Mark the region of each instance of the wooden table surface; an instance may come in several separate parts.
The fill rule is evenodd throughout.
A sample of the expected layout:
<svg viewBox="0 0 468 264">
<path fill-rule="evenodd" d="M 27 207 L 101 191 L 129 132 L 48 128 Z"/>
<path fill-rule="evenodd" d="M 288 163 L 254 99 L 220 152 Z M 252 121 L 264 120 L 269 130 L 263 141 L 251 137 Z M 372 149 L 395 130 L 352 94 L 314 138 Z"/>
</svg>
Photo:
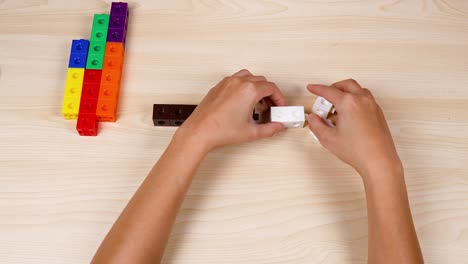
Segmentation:
<svg viewBox="0 0 468 264">
<path fill-rule="evenodd" d="M 93 13 L 109 13 L 110 1 L 2 0 L 0 4 L 0 263 L 88 263 L 110 227 L 170 140 L 175 129 L 153 127 L 152 103 L 198 103 L 207 91 L 223 77 L 243 68 L 267 77 L 278 84 L 291 103 L 310 107 L 314 99 L 304 88 L 307 83 L 329 83 L 352 77 L 373 91 L 385 112 L 405 168 L 410 201 L 418 234 L 427 263 L 468 263 L 468 2 L 464 0 L 365 0 L 348 1 L 302 0 L 267 1 L 261 0 L 224 0 L 130 1 L 131 15 L 121 96 L 117 123 L 103 123 L 98 137 L 80 137 L 75 130 L 75 121 L 66 121 L 60 114 L 71 39 L 89 38 Z M 365 197 L 359 176 L 316 143 L 309 135 L 307 129 L 292 129 L 277 137 L 253 143 L 220 149 L 210 154 L 200 168 L 177 220 L 163 263 L 367 263 L 367 223 Z"/>
</svg>

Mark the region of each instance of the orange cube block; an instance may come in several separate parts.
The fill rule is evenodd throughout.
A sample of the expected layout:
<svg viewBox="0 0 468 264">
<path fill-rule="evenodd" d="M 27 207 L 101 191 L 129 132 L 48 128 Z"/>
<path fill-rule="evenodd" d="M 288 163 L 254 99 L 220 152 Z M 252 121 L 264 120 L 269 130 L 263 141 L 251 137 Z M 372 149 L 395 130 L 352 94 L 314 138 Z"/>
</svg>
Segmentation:
<svg viewBox="0 0 468 264">
<path fill-rule="evenodd" d="M 101 86 L 110 85 L 115 85 L 119 86 L 121 78 L 121 71 L 119 70 L 113 70 L 103 69 L 101 81 Z"/>
<path fill-rule="evenodd" d="M 117 100 L 100 100 L 97 107 L 96 114 L 98 118 L 99 121 L 104 122 L 115 122 L 116 120 L 117 104 Z"/>
<path fill-rule="evenodd" d="M 124 51 L 124 47 L 123 43 L 113 42 L 107 42 L 106 45 L 105 56 L 111 56 L 115 57 L 115 56 L 119 57 L 123 57 Z"/>
</svg>

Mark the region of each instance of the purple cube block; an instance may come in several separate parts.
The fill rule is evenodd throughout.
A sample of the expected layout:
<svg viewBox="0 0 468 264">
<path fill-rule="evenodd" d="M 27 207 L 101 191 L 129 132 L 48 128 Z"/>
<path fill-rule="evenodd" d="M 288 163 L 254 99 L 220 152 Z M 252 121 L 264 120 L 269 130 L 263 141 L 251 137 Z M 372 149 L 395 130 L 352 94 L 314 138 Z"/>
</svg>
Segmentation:
<svg viewBox="0 0 468 264">
<path fill-rule="evenodd" d="M 108 42 L 120 42 L 124 43 L 126 38 L 126 29 L 124 28 L 109 28 L 108 32 L 107 41 Z"/>
<path fill-rule="evenodd" d="M 120 2 L 113 2 L 111 6 L 111 10 L 110 14 L 113 15 L 119 15 L 128 16 L 128 3 Z"/>
<path fill-rule="evenodd" d="M 109 28 L 116 29 L 122 28 L 125 29 L 128 22 L 128 18 L 127 16 L 115 15 L 111 15 L 110 18 Z"/>
</svg>

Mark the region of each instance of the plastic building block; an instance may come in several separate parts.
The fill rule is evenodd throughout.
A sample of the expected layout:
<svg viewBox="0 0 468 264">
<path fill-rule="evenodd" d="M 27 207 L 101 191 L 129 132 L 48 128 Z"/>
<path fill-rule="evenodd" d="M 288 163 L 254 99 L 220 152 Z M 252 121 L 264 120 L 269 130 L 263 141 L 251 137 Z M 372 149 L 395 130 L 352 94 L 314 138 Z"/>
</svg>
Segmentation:
<svg viewBox="0 0 468 264">
<path fill-rule="evenodd" d="M 78 115 L 79 108 L 84 74 L 84 69 L 78 69 L 70 68 L 67 73 L 67 77 L 65 86 L 64 97 L 62 107 L 62 113 L 65 119 L 76 119 Z"/>
<path fill-rule="evenodd" d="M 120 83 L 121 78 L 121 74 L 120 70 L 107 70 L 106 68 L 103 72 L 101 83 L 101 85 L 119 85 Z"/>
<path fill-rule="evenodd" d="M 197 106 L 195 105 L 181 105 L 159 104 L 153 104 L 153 122 L 155 126 L 178 126 L 182 125 L 185 120 L 188 119 Z"/>
<path fill-rule="evenodd" d="M 118 29 L 118 28 L 125 29 L 127 26 L 127 20 L 128 16 L 124 15 L 111 15 L 110 18 L 109 28 Z"/>
<path fill-rule="evenodd" d="M 113 2 L 111 6 L 111 15 L 123 15 L 127 16 L 129 12 L 128 5 L 128 3 L 122 2 Z"/>
<path fill-rule="evenodd" d="M 70 54 L 88 54 L 89 42 L 88 40 L 81 39 L 79 40 L 72 40 L 72 45 Z"/>
<path fill-rule="evenodd" d="M 271 122 L 278 122 L 282 123 L 285 127 L 290 128 L 301 128 L 304 126 L 305 118 L 304 106 L 282 106 L 280 107 L 271 107 Z"/>
<path fill-rule="evenodd" d="M 96 70 L 86 69 L 84 75 L 84 79 L 83 83 L 86 84 L 99 84 L 101 83 L 102 71 L 100 70 Z"/>
<path fill-rule="evenodd" d="M 104 56 L 106 47 L 106 42 L 104 41 L 91 41 L 90 44 L 89 54 L 96 54 L 94 55 L 100 54 L 103 56 Z"/>
<path fill-rule="evenodd" d="M 108 32 L 110 16 L 107 14 L 96 14 L 95 16 L 94 14 L 93 24 L 91 32 L 91 39 L 90 37 L 91 42 L 95 41 L 106 42 Z"/>
<path fill-rule="evenodd" d="M 88 84 L 83 84 L 82 93 L 82 98 L 91 98 L 98 99 L 99 95 L 100 88 L 100 84 L 94 84 L 86 83 Z"/>
<path fill-rule="evenodd" d="M 82 84 L 66 84 L 65 88 L 64 97 L 75 97 L 78 99 L 80 99 L 82 90 Z"/>
<path fill-rule="evenodd" d="M 119 91 L 120 89 L 118 85 L 101 85 L 99 92 L 99 101 L 104 100 L 117 100 L 119 95 Z"/>
<path fill-rule="evenodd" d="M 88 56 L 86 65 L 86 69 L 102 70 L 103 66 L 103 62 L 104 58 L 103 54 L 95 54 L 89 53 Z"/>
<path fill-rule="evenodd" d="M 319 96 L 314 103 L 312 107 L 312 112 L 316 114 L 322 118 L 323 119 L 327 119 L 329 114 L 331 113 L 332 114 L 336 112 L 336 111 L 332 103 L 331 103 L 324 98 Z"/>
<path fill-rule="evenodd" d="M 112 57 L 116 56 L 120 57 L 124 55 L 124 48 L 123 43 L 115 42 L 107 42 L 106 45 L 106 49 L 105 56 L 112 56 Z"/>
<path fill-rule="evenodd" d="M 123 64 L 123 56 L 105 56 L 104 58 L 103 71 L 110 70 L 116 70 L 120 72 L 121 72 Z"/>
<path fill-rule="evenodd" d="M 111 13 L 107 38 L 107 42 L 117 42 L 126 43 L 126 37 L 128 25 L 129 11 L 127 3 L 117 2 L 119 3 L 113 2 L 111 8 Z"/>
<path fill-rule="evenodd" d="M 108 28 L 109 26 L 110 15 L 108 14 L 95 14 L 93 18 L 93 28 Z"/>
<path fill-rule="evenodd" d="M 86 67 L 87 59 L 87 54 L 71 54 L 70 56 L 68 68 L 84 68 Z"/>
<path fill-rule="evenodd" d="M 324 98 L 319 96 L 314 103 L 311 110 L 315 114 L 319 116 L 331 127 L 335 127 L 335 125 L 332 121 L 328 119 L 329 114 L 333 114 L 337 112 L 336 111 L 332 103 L 331 103 L 327 100 Z M 310 131 L 310 133 L 318 142 L 318 139 L 312 131 Z"/>
<path fill-rule="evenodd" d="M 96 112 L 97 117 L 99 121 L 106 122 L 115 122 L 116 120 L 116 110 L 117 104 L 116 99 L 114 100 L 99 100 Z"/>
<path fill-rule="evenodd" d="M 67 71 L 66 87 L 67 86 L 79 86 L 80 89 L 83 82 L 84 74 L 85 70 L 81 68 L 69 68 Z"/>
<path fill-rule="evenodd" d="M 81 114 L 81 112 L 78 118 L 76 129 L 81 136 L 97 136 L 98 128 L 98 123 L 97 118 L 95 114 Z"/>
<path fill-rule="evenodd" d="M 69 63 L 68 67 L 71 68 L 84 68 L 86 67 L 87 57 L 89 45 L 89 41 L 80 39 L 82 40 L 72 40 L 72 43 L 70 53 Z"/>
<path fill-rule="evenodd" d="M 108 28 L 95 28 L 93 27 L 91 31 L 91 41 L 95 41 L 106 42 L 107 40 L 108 32 Z"/>
<path fill-rule="evenodd" d="M 62 113 L 65 119 L 72 120 L 77 119 L 79 111 L 80 103 L 80 96 L 76 97 L 72 96 L 74 97 L 64 97 L 63 102 L 62 109 Z"/>
<path fill-rule="evenodd" d="M 95 98 L 83 98 L 83 96 L 82 96 L 80 104 L 79 112 L 80 116 L 82 114 L 94 114 L 95 116 L 97 105 L 97 99 Z"/>
<path fill-rule="evenodd" d="M 123 29 L 121 28 L 113 29 L 115 28 L 109 28 L 107 39 L 108 42 L 120 42 L 125 43 L 126 35 L 126 30 L 124 27 Z"/>
</svg>

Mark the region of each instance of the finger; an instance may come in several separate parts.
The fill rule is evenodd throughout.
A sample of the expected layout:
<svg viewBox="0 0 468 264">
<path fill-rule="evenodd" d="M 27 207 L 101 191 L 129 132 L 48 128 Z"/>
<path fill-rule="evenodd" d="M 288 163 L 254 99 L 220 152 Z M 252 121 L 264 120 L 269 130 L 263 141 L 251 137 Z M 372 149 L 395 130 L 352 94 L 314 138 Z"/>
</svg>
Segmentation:
<svg viewBox="0 0 468 264">
<path fill-rule="evenodd" d="M 253 140 L 255 140 L 264 138 L 271 137 L 277 133 L 285 129 L 285 128 L 281 123 L 273 122 L 269 122 L 271 123 L 259 124 L 255 124 L 252 128 L 252 136 Z"/>
<path fill-rule="evenodd" d="M 258 82 L 256 83 L 257 91 L 256 89 L 257 93 L 256 101 L 260 101 L 262 99 L 266 97 L 270 98 L 274 105 L 279 106 L 284 106 L 286 105 L 286 101 L 283 95 L 277 86 L 273 82 L 261 81 L 263 82 Z"/>
<path fill-rule="evenodd" d="M 325 121 L 315 114 L 308 114 L 307 117 L 309 129 L 313 132 L 321 144 L 327 144 L 329 140 L 334 136 L 335 130 L 326 124 Z"/>
<path fill-rule="evenodd" d="M 249 81 L 254 82 L 267 81 L 265 77 L 263 76 L 248 76 L 247 79 Z"/>
<path fill-rule="evenodd" d="M 355 94 L 361 92 L 362 90 L 361 86 L 353 79 L 347 79 L 349 80 L 345 80 L 337 82 L 331 85 L 332 86 L 337 88 L 345 92 L 351 93 Z"/>
<path fill-rule="evenodd" d="M 314 84 L 310 84 L 306 87 L 310 92 L 316 95 L 321 96 L 336 106 L 337 105 L 339 105 L 342 99 L 344 94 L 342 91 L 335 87 L 322 85 Z"/>
<path fill-rule="evenodd" d="M 245 77 L 252 76 L 252 73 L 246 69 L 243 69 L 241 70 L 236 73 L 231 76 L 233 77 Z"/>
</svg>

